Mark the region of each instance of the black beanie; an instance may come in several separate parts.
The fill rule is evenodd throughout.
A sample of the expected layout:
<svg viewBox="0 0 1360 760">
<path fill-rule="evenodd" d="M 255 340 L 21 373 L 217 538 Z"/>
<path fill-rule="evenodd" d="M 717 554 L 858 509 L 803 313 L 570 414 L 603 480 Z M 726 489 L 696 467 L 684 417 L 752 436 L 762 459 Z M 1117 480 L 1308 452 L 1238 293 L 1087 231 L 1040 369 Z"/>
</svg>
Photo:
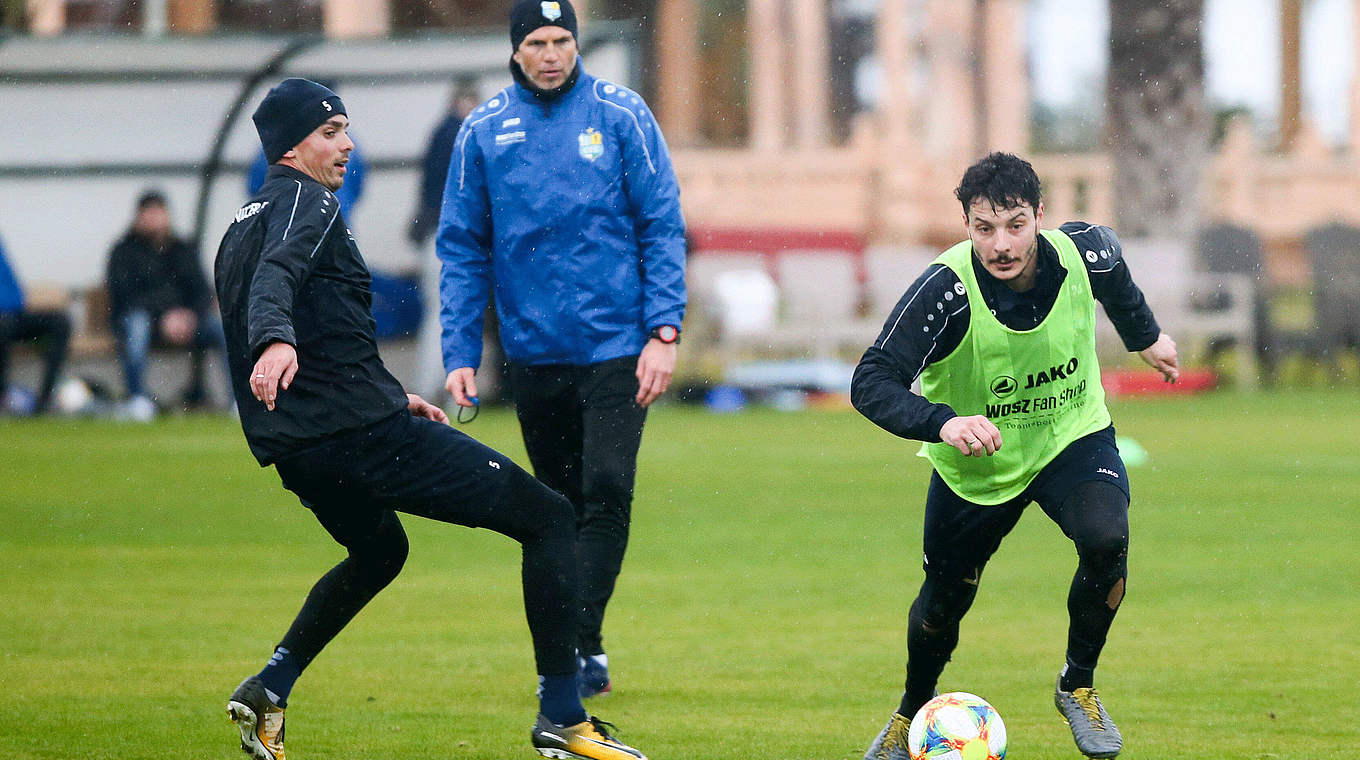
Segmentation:
<svg viewBox="0 0 1360 760">
<path fill-rule="evenodd" d="M 550 2 L 537 0 L 519 0 L 513 8 L 510 18 L 510 33 L 513 50 L 517 50 L 521 42 L 532 32 L 541 27 L 554 26 L 564 28 L 576 38 L 578 31 L 576 14 L 569 0 L 559 0 Z"/>
<path fill-rule="evenodd" d="M 303 78 L 291 78 L 270 89 L 252 116 L 268 163 L 273 165 L 288 151 L 304 140 L 310 133 L 334 115 L 347 113 L 339 96 L 323 85 Z"/>
</svg>

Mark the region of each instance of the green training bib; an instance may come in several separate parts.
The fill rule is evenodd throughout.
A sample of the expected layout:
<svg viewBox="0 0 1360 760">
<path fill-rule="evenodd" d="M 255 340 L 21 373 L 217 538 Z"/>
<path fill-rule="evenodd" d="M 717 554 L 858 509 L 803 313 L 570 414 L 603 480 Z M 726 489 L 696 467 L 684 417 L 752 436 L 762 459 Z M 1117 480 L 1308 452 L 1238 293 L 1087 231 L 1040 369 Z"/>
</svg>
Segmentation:
<svg viewBox="0 0 1360 760">
<path fill-rule="evenodd" d="M 925 443 L 918 454 L 929 459 L 944 481 L 961 497 L 978 504 L 997 505 L 1019 495 L 1048 463 L 1073 441 L 1110 425 L 1095 348 L 1095 303 L 1086 269 L 1074 242 L 1059 230 L 1040 231 L 1055 248 L 1066 274 L 1053 307 L 1043 321 L 1031 331 L 1015 331 L 1000 323 L 987 306 L 974 275 L 971 241 L 960 242 L 934 260 L 950 268 L 961 280 L 970 305 L 970 322 L 962 342 L 949 356 L 926 367 L 921 376 L 923 395 L 933 402 L 948 404 L 959 416 L 984 415 L 1001 430 L 1002 446 L 992 457 L 969 457 L 946 443 Z"/>
</svg>

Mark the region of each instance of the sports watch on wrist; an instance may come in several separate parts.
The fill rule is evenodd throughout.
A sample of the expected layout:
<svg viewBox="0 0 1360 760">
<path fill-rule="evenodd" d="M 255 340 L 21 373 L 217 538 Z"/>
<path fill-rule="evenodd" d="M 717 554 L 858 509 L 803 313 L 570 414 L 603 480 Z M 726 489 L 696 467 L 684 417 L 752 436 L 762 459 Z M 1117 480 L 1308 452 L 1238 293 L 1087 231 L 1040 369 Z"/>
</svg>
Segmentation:
<svg viewBox="0 0 1360 760">
<path fill-rule="evenodd" d="M 675 344 L 680 342 L 680 329 L 672 325 L 661 325 L 652 329 L 649 333 L 649 337 L 660 341 L 667 344 Z"/>
</svg>

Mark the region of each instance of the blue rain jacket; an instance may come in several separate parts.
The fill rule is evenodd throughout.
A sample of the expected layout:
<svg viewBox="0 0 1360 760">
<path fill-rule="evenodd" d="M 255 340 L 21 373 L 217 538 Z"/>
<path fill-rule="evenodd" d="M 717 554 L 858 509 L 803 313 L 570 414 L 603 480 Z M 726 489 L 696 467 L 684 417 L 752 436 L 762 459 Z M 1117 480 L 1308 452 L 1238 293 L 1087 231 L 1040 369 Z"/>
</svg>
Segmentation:
<svg viewBox="0 0 1360 760">
<path fill-rule="evenodd" d="M 21 314 L 24 309 L 24 297 L 22 289 L 6 257 L 3 243 L 0 243 L 0 314 Z"/>
<path fill-rule="evenodd" d="M 481 365 L 483 314 L 493 287 L 501 340 L 507 358 L 518 363 L 588 365 L 641 352 L 653 327 L 682 324 L 686 302 L 684 278 L 685 234 L 678 187 L 665 141 L 647 105 L 633 91 L 582 72 L 575 86 L 555 101 L 545 102 L 517 83 L 501 91 L 468 115 L 455 141 L 436 240 L 441 269 L 442 348 L 446 371 Z"/>
</svg>

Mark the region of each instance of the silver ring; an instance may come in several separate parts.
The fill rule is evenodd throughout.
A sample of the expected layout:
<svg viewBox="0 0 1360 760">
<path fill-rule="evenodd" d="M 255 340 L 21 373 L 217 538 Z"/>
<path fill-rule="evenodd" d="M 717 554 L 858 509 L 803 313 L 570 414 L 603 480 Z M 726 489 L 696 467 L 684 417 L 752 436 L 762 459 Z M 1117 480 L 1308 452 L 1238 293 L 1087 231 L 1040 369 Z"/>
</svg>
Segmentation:
<svg viewBox="0 0 1360 760">
<path fill-rule="evenodd" d="M 267 376 L 264 374 L 256 374 L 255 377 L 258 378 L 263 378 Z"/>
</svg>

